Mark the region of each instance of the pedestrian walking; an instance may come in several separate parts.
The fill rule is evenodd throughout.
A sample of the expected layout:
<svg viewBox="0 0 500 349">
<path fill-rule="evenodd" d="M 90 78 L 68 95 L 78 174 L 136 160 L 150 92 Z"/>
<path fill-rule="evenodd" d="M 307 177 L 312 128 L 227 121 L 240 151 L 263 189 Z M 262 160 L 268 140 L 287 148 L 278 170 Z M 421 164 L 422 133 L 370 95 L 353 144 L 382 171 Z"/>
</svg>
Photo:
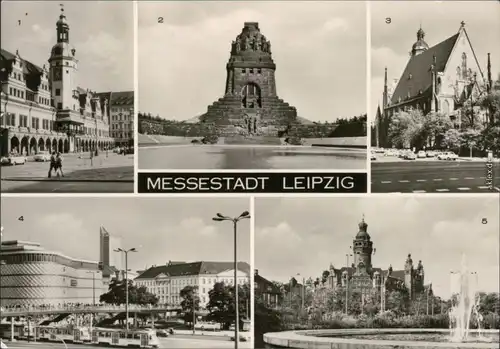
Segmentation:
<svg viewBox="0 0 500 349">
<path fill-rule="evenodd" d="M 56 165 L 56 155 L 55 151 L 53 151 L 50 158 L 50 165 L 48 174 L 48 178 L 51 178 L 51 174 L 53 170 L 55 170 L 57 174 Z"/>
<path fill-rule="evenodd" d="M 63 169 L 62 168 L 62 164 L 63 160 L 62 155 L 60 152 L 58 152 L 56 158 L 56 174 L 59 178 L 59 171 L 62 177 L 64 177 Z"/>
</svg>

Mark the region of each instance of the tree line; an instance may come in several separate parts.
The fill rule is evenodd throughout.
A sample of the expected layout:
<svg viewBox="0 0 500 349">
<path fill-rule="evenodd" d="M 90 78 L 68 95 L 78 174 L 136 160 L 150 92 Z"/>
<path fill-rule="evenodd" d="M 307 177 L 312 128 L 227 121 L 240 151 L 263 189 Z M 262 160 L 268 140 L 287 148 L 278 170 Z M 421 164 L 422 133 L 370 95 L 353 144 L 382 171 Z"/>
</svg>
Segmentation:
<svg viewBox="0 0 500 349">
<path fill-rule="evenodd" d="M 213 288 L 209 292 L 209 300 L 206 306 L 208 313 L 206 319 L 220 324 L 223 329 L 228 329 L 235 321 L 235 307 L 234 300 L 235 286 L 219 282 L 214 284 Z M 200 298 L 198 294 L 198 287 L 187 285 L 178 293 L 182 299 L 180 306 L 182 309 L 182 319 L 188 324 L 193 325 L 193 319 L 196 324 L 196 317 L 192 313 L 197 314 L 200 310 Z M 128 284 L 129 304 L 146 305 L 159 305 L 159 297 L 148 291 L 146 286 L 137 286 L 132 280 L 128 280 Z M 126 303 L 126 281 L 114 279 L 110 283 L 108 292 L 100 296 L 100 302 L 115 305 L 122 305 Z M 250 317 L 250 290 L 248 284 L 238 285 L 240 328 L 242 325 L 242 320 Z M 142 319 L 148 315 L 141 315 Z"/>
</svg>

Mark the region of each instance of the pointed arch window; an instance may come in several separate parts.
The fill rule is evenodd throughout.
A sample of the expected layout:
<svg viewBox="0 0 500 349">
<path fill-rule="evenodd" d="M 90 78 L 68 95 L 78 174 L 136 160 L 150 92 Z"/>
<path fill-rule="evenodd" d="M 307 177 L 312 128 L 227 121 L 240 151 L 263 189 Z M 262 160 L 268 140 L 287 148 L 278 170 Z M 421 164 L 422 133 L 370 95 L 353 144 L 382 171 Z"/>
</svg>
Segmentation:
<svg viewBox="0 0 500 349">
<path fill-rule="evenodd" d="M 461 68 L 462 74 L 462 78 L 465 79 L 467 78 L 467 56 L 465 52 L 462 55 L 462 63 Z"/>
</svg>

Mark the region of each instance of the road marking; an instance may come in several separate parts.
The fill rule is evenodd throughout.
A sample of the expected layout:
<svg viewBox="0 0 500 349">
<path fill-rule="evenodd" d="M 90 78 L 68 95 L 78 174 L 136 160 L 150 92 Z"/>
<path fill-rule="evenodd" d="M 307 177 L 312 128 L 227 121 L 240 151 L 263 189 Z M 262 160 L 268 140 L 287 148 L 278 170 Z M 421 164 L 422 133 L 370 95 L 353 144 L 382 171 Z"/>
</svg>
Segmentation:
<svg viewBox="0 0 500 349">
<path fill-rule="evenodd" d="M 479 177 L 481 179 L 487 178 L 483 176 Z"/>
<path fill-rule="evenodd" d="M 442 179 L 433 179 L 433 181 L 442 181 Z"/>
<path fill-rule="evenodd" d="M 424 182 L 428 181 L 424 179 L 421 179 L 417 180 L 417 182 Z"/>
<path fill-rule="evenodd" d="M 395 194 L 400 193 L 402 192 L 390 192 L 390 194 Z"/>
<path fill-rule="evenodd" d="M 478 186 L 478 189 L 487 189 L 490 187 L 486 186 Z"/>
<path fill-rule="evenodd" d="M 397 182 L 401 183 L 408 183 L 411 181 L 407 180 L 401 180 Z"/>
<path fill-rule="evenodd" d="M 457 188 L 458 190 L 465 191 L 472 190 L 470 188 L 466 187 L 460 187 L 462 188 Z"/>
<path fill-rule="evenodd" d="M 436 189 L 437 192 L 447 192 L 450 190 L 448 189 Z"/>
<path fill-rule="evenodd" d="M 392 181 L 381 181 L 382 184 L 388 184 L 392 183 Z"/>
<path fill-rule="evenodd" d="M 464 179 L 468 180 L 472 180 L 475 178 L 473 177 L 466 177 Z"/>
<path fill-rule="evenodd" d="M 426 193 L 426 191 L 424 190 L 414 190 L 413 193 Z"/>
<path fill-rule="evenodd" d="M 500 188 L 498 187 L 494 187 L 495 190 L 499 192 L 500 192 Z"/>
<path fill-rule="evenodd" d="M 458 178 L 450 178 L 448 179 L 453 181 L 455 180 L 458 180 Z"/>
</svg>

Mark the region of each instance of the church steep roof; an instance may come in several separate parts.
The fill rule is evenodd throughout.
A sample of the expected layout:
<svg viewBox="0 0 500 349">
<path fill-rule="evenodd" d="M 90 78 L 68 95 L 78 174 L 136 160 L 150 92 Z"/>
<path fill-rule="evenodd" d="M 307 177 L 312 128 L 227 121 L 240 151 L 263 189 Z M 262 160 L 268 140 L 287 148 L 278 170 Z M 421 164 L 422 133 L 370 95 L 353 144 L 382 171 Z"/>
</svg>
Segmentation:
<svg viewBox="0 0 500 349">
<path fill-rule="evenodd" d="M 430 70 L 435 55 L 436 59 L 436 72 L 443 72 L 460 33 L 458 33 L 430 48 L 424 52 L 410 58 L 391 98 L 393 105 L 398 103 L 399 98 L 403 101 L 409 98 L 411 99 L 417 97 L 420 91 L 424 94 L 431 86 L 431 74 Z"/>
</svg>

